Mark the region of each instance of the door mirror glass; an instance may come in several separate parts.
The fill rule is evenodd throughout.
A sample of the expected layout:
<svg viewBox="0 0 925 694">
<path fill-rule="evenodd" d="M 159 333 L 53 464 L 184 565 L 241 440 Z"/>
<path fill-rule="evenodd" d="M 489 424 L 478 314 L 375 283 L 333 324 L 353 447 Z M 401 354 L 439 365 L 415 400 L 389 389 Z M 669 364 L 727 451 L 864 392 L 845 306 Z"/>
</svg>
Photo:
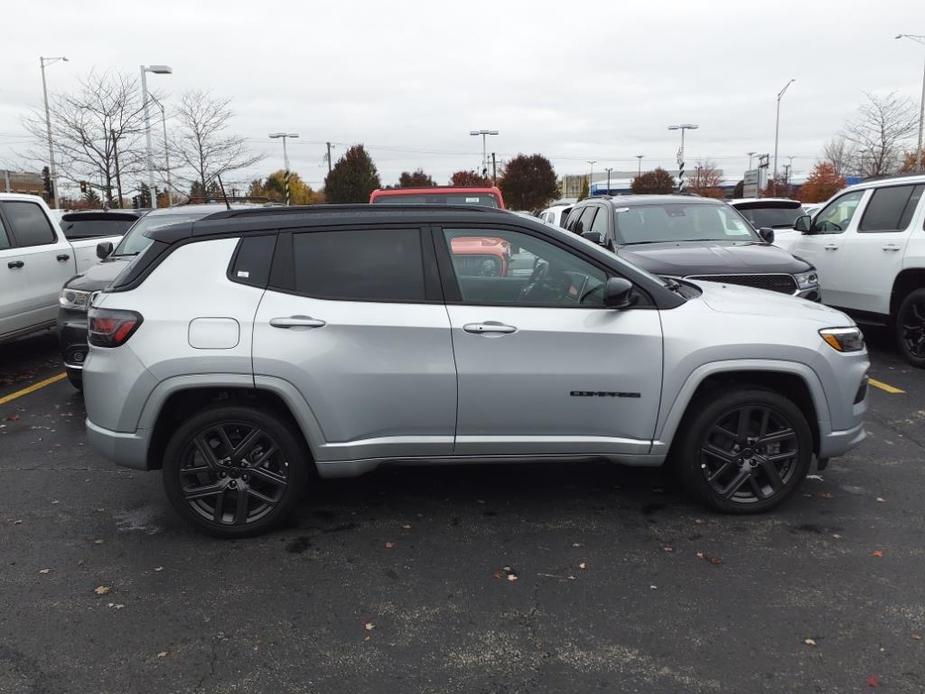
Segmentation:
<svg viewBox="0 0 925 694">
<path fill-rule="evenodd" d="M 810 233 L 812 228 L 812 217 L 809 215 L 802 215 L 795 220 L 793 228 L 797 231 L 804 233 Z"/>
<path fill-rule="evenodd" d="M 758 229 L 759 236 L 768 244 L 773 244 L 775 239 L 775 232 L 773 228 L 769 227 L 762 227 Z"/>
<path fill-rule="evenodd" d="M 581 234 L 582 238 L 586 239 L 594 243 L 599 245 L 603 245 L 603 236 L 600 232 L 592 231 L 588 231 Z"/>
<path fill-rule="evenodd" d="M 633 284 L 628 280 L 622 277 L 612 277 L 607 280 L 604 290 L 604 305 L 608 307 L 621 310 L 629 308 L 636 303 L 637 297 L 633 292 Z"/>
<path fill-rule="evenodd" d="M 106 258 L 112 253 L 113 249 L 113 242 L 99 242 L 96 247 L 96 254 L 98 258 L 102 260 Z"/>
</svg>

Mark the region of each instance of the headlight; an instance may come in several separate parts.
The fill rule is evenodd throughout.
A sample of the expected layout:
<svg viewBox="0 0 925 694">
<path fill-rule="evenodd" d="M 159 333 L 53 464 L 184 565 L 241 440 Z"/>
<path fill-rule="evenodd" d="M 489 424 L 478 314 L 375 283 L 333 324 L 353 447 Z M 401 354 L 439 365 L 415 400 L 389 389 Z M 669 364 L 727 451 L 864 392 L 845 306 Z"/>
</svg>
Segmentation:
<svg viewBox="0 0 925 694">
<path fill-rule="evenodd" d="M 59 297 L 59 303 L 61 307 L 68 309 L 82 311 L 87 311 L 89 304 L 91 292 L 72 289 L 66 287 L 61 290 Z"/>
<path fill-rule="evenodd" d="M 848 328 L 831 328 L 819 330 L 819 333 L 825 342 L 829 344 L 832 348 L 840 352 L 853 352 L 862 351 L 865 346 L 863 336 L 859 328 L 854 327 Z"/>
<path fill-rule="evenodd" d="M 818 287 L 818 274 L 816 270 L 811 270 L 806 272 L 793 274 L 793 276 L 797 283 L 799 289 L 802 290 Z"/>
</svg>

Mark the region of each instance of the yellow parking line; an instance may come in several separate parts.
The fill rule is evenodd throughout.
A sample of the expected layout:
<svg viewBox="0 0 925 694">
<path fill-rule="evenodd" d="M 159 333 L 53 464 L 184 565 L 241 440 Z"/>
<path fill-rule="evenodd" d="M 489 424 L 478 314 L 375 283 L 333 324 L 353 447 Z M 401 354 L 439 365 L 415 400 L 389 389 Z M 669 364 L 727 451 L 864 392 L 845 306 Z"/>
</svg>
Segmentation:
<svg viewBox="0 0 925 694">
<path fill-rule="evenodd" d="M 905 391 L 899 388 L 890 385 L 872 378 L 870 378 L 869 383 L 870 385 L 886 392 L 890 394 L 904 394 Z"/>
<path fill-rule="evenodd" d="M 20 390 L 0 398 L 0 405 L 3 405 L 19 398 L 37 391 L 49 385 L 59 382 L 67 377 L 67 373 L 61 373 L 40 381 Z"/>
</svg>

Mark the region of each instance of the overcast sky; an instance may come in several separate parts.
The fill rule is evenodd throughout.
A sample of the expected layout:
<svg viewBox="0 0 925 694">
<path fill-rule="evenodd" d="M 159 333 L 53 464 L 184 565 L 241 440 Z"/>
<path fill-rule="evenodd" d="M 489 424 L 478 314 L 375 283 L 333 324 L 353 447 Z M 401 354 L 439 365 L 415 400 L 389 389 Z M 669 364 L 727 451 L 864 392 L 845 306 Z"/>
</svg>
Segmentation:
<svg viewBox="0 0 925 694">
<path fill-rule="evenodd" d="M 385 184 L 396 181 L 400 171 L 421 167 L 444 184 L 452 171 L 480 166 L 482 142 L 468 131 L 487 127 L 501 131 L 489 144 L 502 160 L 522 152 L 548 155 L 558 174 L 587 172 L 586 160 L 597 159 L 596 168 L 635 169 L 637 153 L 645 155 L 644 165 L 673 165 L 679 137 L 666 129 L 670 123 L 693 122 L 701 127 L 687 139 L 687 162 L 710 158 L 732 176 L 744 170 L 748 151 L 772 152 L 776 93 L 792 77 L 797 79 L 782 100 L 780 164 L 792 155 L 796 174 L 811 167 L 822 146 L 854 111 L 866 91 L 898 92 L 919 102 L 925 46 L 892 38 L 898 33 L 925 34 L 925 4 L 920 0 L 773 2 L 681 1 L 596 3 L 483 1 L 459 3 L 348 0 L 297 2 L 109 2 L 50 0 L 3 4 L 3 75 L 0 81 L 0 168 L 41 168 L 21 156 L 29 147 L 21 122 L 23 115 L 42 104 L 39 56 L 67 55 L 71 61 L 48 67 L 49 91 L 66 91 L 90 70 L 121 70 L 137 76 L 139 64 L 167 63 L 175 74 L 149 77 L 169 102 L 186 90 L 206 88 L 233 100 L 233 129 L 268 157 L 260 166 L 234 177 L 242 181 L 282 167 L 281 145 L 265 138 L 270 131 L 287 130 L 302 135 L 290 148 L 291 165 L 315 188 L 322 185 L 324 141 L 336 142 L 335 157 L 353 142 L 367 144 Z"/>
</svg>

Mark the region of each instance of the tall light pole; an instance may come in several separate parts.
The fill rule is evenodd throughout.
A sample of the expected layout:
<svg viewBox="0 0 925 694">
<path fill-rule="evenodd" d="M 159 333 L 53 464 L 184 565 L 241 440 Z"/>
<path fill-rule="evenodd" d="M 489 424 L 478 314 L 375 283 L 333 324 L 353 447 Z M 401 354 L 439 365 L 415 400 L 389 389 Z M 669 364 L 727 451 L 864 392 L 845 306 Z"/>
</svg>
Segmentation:
<svg viewBox="0 0 925 694">
<path fill-rule="evenodd" d="M 611 193 L 611 174 L 614 168 L 610 167 L 606 167 L 607 177 L 607 194 L 610 195 Z"/>
<path fill-rule="evenodd" d="M 168 208 L 172 203 L 172 189 L 169 154 L 169 149 L 167 137 L 166 118 L 166 111 L 164 105 L 155 97 L 149 94 L 149 96 L 160 109 L 162 114 L 163 136 L 165 155 L 166 180 L 167 186 L 167 190 Z"/>
<path fill-rule="evenodd" d="M 481 129 L 479 130 L 474 130 L 470 131 L 470 136 L 481 136 L 483 145 L 483 154 L 481 176 L 487 176 L 487 135 L 495 136 L 499 135 L 499 130 Z"/>
<path fill-rule="evenodd" d="M 774 152 L 773 173 L 774 189 L 772 194 L 777 194 L 778 180 L 778 154 L 779 132 L 780 108 L 781 100 L 788 87 L 796 80 L 792 77 L 777 94 L 776 115 Z"/>
<path fill-rule="evenodd" d="M 287 139 L 292 138 L 294 139 L 299 137 L 298 133 L 275 132 L 268 135 L 269 139 L 282 139 L 284 162 L 285 201 L 286 205 L 290 205 L 290 171 L 287 147 Z"/>
<path fill-rule="evenodd" d="M 59 207 L 59 203 L 58 188 L 57 183 L 52 134 L 45 71 L 45 67 L 59 61 L 67 62 L 69 58 L 62 56 L 48 58 L 40 56 L 45 114 L 46 116 L 46 124 L 49 153 L 49 175 L 52 187 L 54 209 Z"/>
<path fill-rule="evenodd" d="M 922 91 L 920 103 L 919 125 L 918 130 L 917 148 L 916 152 L 917 156 L 917 168 L 921 171 L 925 171 L 925 165 L 923 149 L 923 125 L 925 125 L 925 68 L 923 68 L 923 76 Z M 907 38 L 921 44 L 925 45 L 925 35 L 899 34 L 894 38 L 898 39 Z"/>
<path fill-rule="evenodd" d="M 148 173 L 149 196 L 152 208 L 157 209 L 157 197 L 155 193 L 151 130 L 148 103 L 148 95 L 147 88 L 146 75 L 149 71 L 154 74 L 172 74 L 172 67 L 165 65 L 140 65 L 144 117 L 145 121 L 146 139 L 146 158 Z"/>
<path fill-rule="evenodd" d="M 748 165 L 747 170 L 751 170 L 752 168 L 753 158 L 756 153 L 758 152 L 752 151 L 746 153 L 748 157 Z"/>
<path fill-rule="evenodd" d="M 642 162 L 644 155 L 638 154 L 640 155 L 635 155 L 638 161 L 637 173 L 637 177 L 641 176 L 641 172 Z"/>
<path fill-rule="evenodd" d="M 681 136 L 681 145 L 679 150 L 677 159 L 679 168 L 679 181 L 678 188 L 679 192 L 683 192 L 685 185 L 684 179 L 685 145 L 685 130 L 697 130 L 700 125 L 688 123 L 673 125 L 668 126 L 668 130 L 680 130 Z"/>
</svg>

